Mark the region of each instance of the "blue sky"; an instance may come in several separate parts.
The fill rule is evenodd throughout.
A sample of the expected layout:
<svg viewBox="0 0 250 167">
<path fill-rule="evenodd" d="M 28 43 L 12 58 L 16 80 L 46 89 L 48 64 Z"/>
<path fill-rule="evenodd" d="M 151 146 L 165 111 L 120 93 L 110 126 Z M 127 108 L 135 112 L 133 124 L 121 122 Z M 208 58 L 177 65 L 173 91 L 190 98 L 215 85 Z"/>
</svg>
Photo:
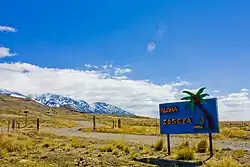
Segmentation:
<svg viewBox="0 0 250 167">
<path fill-rule="evenodd" d="M 157 84 L 164 84 L 176 81 L 176 77 L 192 82 L 191 88 L 196 88 L 204 85 L 213 90 L 220 90 L 222 94 L 228 94 L 244 88 L 249 88 L 250 82 L 248 71 L 250 71 L 249 63 L 250 59 L 250 24 L 249 20 L 250 12 L 250 1 L 246 0 L 239 1 L 225 0 L 218 1 L 214 0 L 192 0 L 188 1 L 184 0 L 171 1 L 161 0 L 155 1 L 109 0 L 103 1 L 99 0 L 85 1 L 80 0 L 68 1 L 53 1 L 45 0 L 37 2 L 32 0 L 20 1 L 9 0 L 1 2 L 0 19 L 0 25 L 17 28 L 17 32 L 13 33 L 4 32 L 0 34 L 0 46 L 9 48 L 18 55 L 0 59 L 0 63 L 24 62 L 42 67 L 55 68 L 82 69 L 86 63 L 99 66 L 105 63 L 111 63 L 116 66 L 130 65 L 134 72 L 128 74 L 130 80 L 143 80 L 148 79 Z M 147 52 L 147 44 L 154 41 L 156 46 L 152 52 Z"/>
</svg>

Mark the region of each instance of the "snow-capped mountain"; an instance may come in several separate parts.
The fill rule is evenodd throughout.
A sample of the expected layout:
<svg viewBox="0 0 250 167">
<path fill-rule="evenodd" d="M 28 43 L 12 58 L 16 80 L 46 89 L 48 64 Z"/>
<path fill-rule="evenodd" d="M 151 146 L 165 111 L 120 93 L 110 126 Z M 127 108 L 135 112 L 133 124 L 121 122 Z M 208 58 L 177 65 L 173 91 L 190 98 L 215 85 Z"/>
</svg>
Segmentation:
<svg viewBox="0 0 250 167">
<path fill-rule="evenodd" d="M 69 97 L 57 95 L 55 94 L 47 93 L 40 96 L 39 96 L 34 99 L 35 100 L 43 104 L 47 105 L 51 107 L 57 107 L 66 106 L 64 105 L 70 106 L 77 110 L 79 112 L 95 113 L 106 114 L 113 114 L 125 116 L 131 116 L 135 115 L 115 106 L 105 103 L 101 102 L 97 102 L 90 105 L 86 102 L 82 100 L 79 100 L 79 101 Z"/>
<path fill-rule="evenodd" d="M 135 115 L 122 109 L 112 105 L 105 103 L 101 102 L 97 102 L 91 105 L 94 109 L 96 113 L 109 114 L 115 114 L 125 116 L 131 116 Z"/>
<path fill-rule="evenodd" d="M 94 109 L 91 107 L 90 107 L 88 103 L 82 100 L 78 101 L 73 99 L 69 97 L 57 95 L 55 94 L 47 93 L 36 97 L 34 100 L 42 104 L 52 107 L 59 107 L 63 106 L 68 105 L 74 108 L 79 112 L 83 112 L 94 113 Z"/>
<path fill-rule="evenodd" d="M 8 96 L 14 97 L 27 99 L 28 97 L 20 93 L 16 92 L 12 92 L 8 90 L 4 89 L 0 89 L 0 94 L 2 94 Z"/>
<path fill-rule="evenodd" d="M 76 100 L 72 98 L 55 94 L 50 93 L 46 93 L 41 95 L 27 95 L 27 96 L 17 92 L 12 92 L 4 89 L 0 89 L 0 94 L 2 94 L 8 96 L 16 97 L 18 98 L 31 99 L 41 104 L 51 107 L 69 107 L 74 109 L 79 112 L 95 113 L 104 114 L 114 114 L 124 116 L 133 116 L 135 115 L 115 106 L 102 102 L 97 102 L 90 105 L 86 102 L 82 100 Z"/>
</svg>

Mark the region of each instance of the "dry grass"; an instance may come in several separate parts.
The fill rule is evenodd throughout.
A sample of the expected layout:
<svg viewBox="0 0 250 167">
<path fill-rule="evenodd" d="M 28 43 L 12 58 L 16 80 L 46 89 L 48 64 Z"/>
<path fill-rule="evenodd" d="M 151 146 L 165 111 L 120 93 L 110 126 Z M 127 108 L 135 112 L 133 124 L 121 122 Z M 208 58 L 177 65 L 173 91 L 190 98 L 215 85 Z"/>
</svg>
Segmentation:
<svg viewBox="0 0 250 167">
<path fill-rule="evenodd" d="M 179 160 L 193 160 L 195 157 L 195 152 L 192 148 L 186 147 L 188 148 L 184 148 L 176 151 L 176 159 Z"/>
<path fill-rule="evenodd" d="M 210 167 L 241 167 L 244 165 L 241 165 L 238 161 L 234 159 L 230 156 L 225 156 L 224 158 L 223 156 L 221 160 L 214 160 L 210 161 L 203 166 Z"/>
<path fill-rule="evenodd" d="M 0 134 L 0 167 L 37 166 L 38 167 L 58 166 L 62 167 L 79 165 L 92 166 L 152 166 L 149 162 L 141 163 L 135 160 L 145 157 L 151 157 L 156 159 L 166 157 L 167 154 L 163 140 L 159 140 L 152 146 L 131 143 L 108 141 L 93 140 L 75 137 L 63 137 L 32 131 L 36 128 L 36 118 L 39 117 L 41 121 L 41 127 L 71 127 L 76 126 L 75 121 L 82 120 L 87 120 L 92 121 L 92 115 L 80 113 L 76 113 L 63 108 L 52 109 L 30 101 L 23 101 L 19 99 L 10 97 L 5 97 L 0 102 L 0 126 L 6 126 L 8 120 L 14 117 L 23 125 L 25 117 L 24 111 L 29 111 L 28 118 L 28 128 L 34 129 L 30 131 L 23 129 L 19 132 L 5 133 Z M 112 115 L 96 115 L 96 123 L 103 123 L 107 127 L 97 127 L 97 132 L 121 133 L 125 133 L 147 135 L 159 135 L 159 119 L 141 118 L 119 117 Z M 179 135 L 184 138 L 191 137 L 201 138 L 200 142 L 193 146 L 188 142 L 181 143 L 177 148 L 173 149 L 173 155 L 168 159 L 175 159 L 196 160 L 205 159 L 208 155 L 207 143 L 202 139 L 208 135 L 197 134 L 199 135 Z M 243 150 L 221 150 L 216 152 L 216 156 L 205 165 L 208 167 L 215 165 L 219 167 L 229 166 L 249 165 L 250 153 Z M 224 140 L 228 138 L 238 140 L 249 140 L 250 122 L 223 122 L 221 125 L 221 133 L 214 135 L 214 138 Z M 112 122 L 121 118 L 122 128 L 112 128 Z M 93 131 L 87 128 L 82 131 Z"/>
<path fill-rule="evenodd" d="M 0 137 L 0 146 L 4 152 L 20 152 L 25 151 L 31 149 L 34 145 L 34 143 L 27 137 L 22 135 L 10 134 L 6 134 L 8 135 L 1 134 Z"/>
<path fill-rule="evenodd" d="M 208 147 L 208 145 L 207 140 L 202 140 L 197 144 L 196 148 L 196 152 L 199 153 L 205 153 L 207 151 Z"/>
<path fill-rule="evenodd" d="M 242 139 L 250 139 L 250 131 L 246 131 L 238 127 L 234 127 L 230 128 L 226 127 L 221 130 L 221 135 L 227 138 L 231 138 Z"/>
<path fill-rule="evenodd" d="M 176 160 L 193 160 L 195 157 L 195 147 L 192 147 L 188 141 L 184 141 L 180 143 L 176 148 L 174 152 L 174 156 Z"/>
<path fill-rule="evenodd" d="M 165 140 L 161 139 L 157 141 L 153 146 L 153 149 L 154 147 L 156 151 L 161 151 L 165 148 L 164 141 Z"/>
<path fill-rule="evenodd" d="M 167 154 L 163 140 L 157 141 L 153 146 L 131 143 L 127 143 L 123 141 L 109 141 L 93 140 L 76 137 L 64 137 L 33 131 L 27 131 L 23 132 L 3 133 L 0 136 L 0 166 L 6 167 L 17 166 L 60 166 L 60 167 L 73 166 L 76 164 L 80 164 L 92 166 L 135 166 L 152 166 L 148 163 L 141 163 L 137 160 L 146 157 L 153 157 L 164 158 Z M 227 151 L 217 153 L 213 161 L 209 161 L 208 165 L 212 166 L 214 162 L 219 164 L 223 167 L 223 164 L 230 165 L 234 165 L 237 159 L 238 164 L 247 164 L 250 153 L 243 150 L 225 150 Z M 173 155 L 168 159 L 187 160 L 200 160 L 199 153 L 195 153 L 197 147 L 192 146 L 187 142 L 182 142 L 177 148 L 173 149 Z M 231 159 L 221 159 L 225 156 L 229 157 L 230 154 Z M 203 141 L 202 140 L 199 145 L 204 148 Z M 207 157 L 207 152 L 204 153 Z"/>
<path fill-rule="evenodd" d="M 74 137 L 62 137 L 51 134 L 41 133 L 33 131 L 28 132 L 2 133 L 0 137 L 0 160 L 0 167 L 23 166 L 61 166 L 59 167 L 73 166 L 80 163 L 84 165 L 95 166 L 101 166 L 105 167 L 114 166 L 141 166 L 142 164 L 136 161 L 130 161 L 135 157 L 139 158 L 142 152 L 144 156 L 150 156 L 153 154 L 157 156 L 161 156 L 161 154 L 157 152 L 154 152 L 154 149 L 148 146 L 141 147 L 141 145 L 130 143 L 126 143 L 122 141 L 109 141 L 91 140 L 82 138 Z M 148 163 L 142 166 L 150 166 Z"/>
</svg>

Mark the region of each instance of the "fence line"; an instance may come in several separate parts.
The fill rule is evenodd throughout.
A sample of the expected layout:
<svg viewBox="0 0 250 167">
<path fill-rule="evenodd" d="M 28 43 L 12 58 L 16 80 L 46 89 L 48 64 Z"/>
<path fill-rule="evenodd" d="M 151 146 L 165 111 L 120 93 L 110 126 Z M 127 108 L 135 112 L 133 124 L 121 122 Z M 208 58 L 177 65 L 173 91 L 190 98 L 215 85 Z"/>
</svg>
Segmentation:
<svg viewBox="0 0 250 167">
<path fill-rule="evenodd" d="M 36 128 L 38 132 L 40 128 L 40 120 L 37 116 L 36 120 L 31 119 L 27 120 L 27 118 L 5 118 L 7 119 L 0 118 L 1 123 L 5 125 L 3 126 L 1 126 L 1 132 L 5 131 L 4 130 L 8 132 L 18 130 L 25 128 L 28 128 L 29 123 L 31 123 L 35 121 L 36 123 Z M 5 124 L 3 123 L 7 123 L 7 125 Z"/>
</svg>

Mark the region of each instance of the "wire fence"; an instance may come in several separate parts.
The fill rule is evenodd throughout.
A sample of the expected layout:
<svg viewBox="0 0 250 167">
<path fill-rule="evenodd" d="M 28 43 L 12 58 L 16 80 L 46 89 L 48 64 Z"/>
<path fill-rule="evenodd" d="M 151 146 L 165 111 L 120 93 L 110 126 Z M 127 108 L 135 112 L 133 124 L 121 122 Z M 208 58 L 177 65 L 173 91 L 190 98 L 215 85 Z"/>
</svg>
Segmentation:
<svg viewBox="0 0 250 167">
<path fill-rule="evenodd" d="M 40 128 L 40 118 L 36 117 L 38 118 L 0 118 L 0 122 L 1 132 L 8 132 L 23 129 L 36 129 L 38 132 Z"/>
</svg>

